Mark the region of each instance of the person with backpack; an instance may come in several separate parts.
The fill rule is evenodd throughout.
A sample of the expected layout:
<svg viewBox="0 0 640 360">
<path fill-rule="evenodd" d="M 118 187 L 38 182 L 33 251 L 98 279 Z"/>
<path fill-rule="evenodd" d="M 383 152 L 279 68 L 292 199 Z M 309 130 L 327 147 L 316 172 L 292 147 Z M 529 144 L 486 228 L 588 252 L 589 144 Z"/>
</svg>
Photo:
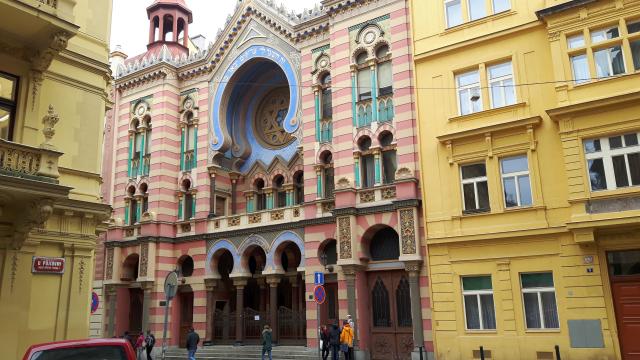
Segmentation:
<svg viewBox="0 0 640 360">
<path fill-rule="evenodd" d="M 195 331 L 193 327 L 190 327 L 189 332 L 187 336 L 186 346 L 188 351 L 188 359 L 191 360 L 196 360 L 195 358 L 195 354 L 197 350 L 197 347 L 200 340 L 199 336 Z"/>
<path fill-rule="evenodd" d="M 329 333 L 329 344 L 332 351 L 332 360 L 339 360 L 340 356 L 339 357 L 340 345 L 340 330 L 338 326 L 337 322 L 333 324 L 331 329 Z"/>
<path fill-rule="evenodd" d="M 265 360 L 264 359 L 265 354 L 269 354 L 268 355 L 269 360 L 272 360 L 272 330 L 269 325 L 265 324 L 262 333 L 262 351 L 261 360 Z"/>
<path fill-rule="evenodd" d="M 345 360 L 352 360 L 353 348 L 353 344 L 354 332 L 348 320 L 344 320 L 343 327 L 340 337 L 340 350 L 345 353 Z"/>
<path fill-rule="evenodd" d="M 147 360 L 152 360 L 151 353 L 152 355 L 153 348 L 155 344 L 155 337 L 151 332 L 150 330 L 147 330 L 147 334 L 145 340 L 146 346 Z"/>
<path fill-rule="evenodd" d="M 322 325 L 320 331 L 320 336 L 322 344 L 321 346 L 322 354 L 322 358 L 323 360 L 327 360 L 328 357 L 330 352 L 330 346 L 329 331 L 326 325 Z"/>
</svg>

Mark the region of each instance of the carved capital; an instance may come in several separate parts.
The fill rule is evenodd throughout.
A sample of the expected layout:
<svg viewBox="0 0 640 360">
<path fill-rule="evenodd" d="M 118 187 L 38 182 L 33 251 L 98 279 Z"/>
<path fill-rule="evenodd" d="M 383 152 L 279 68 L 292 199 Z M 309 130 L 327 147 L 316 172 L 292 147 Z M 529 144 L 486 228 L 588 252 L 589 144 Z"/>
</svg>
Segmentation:
<svg viewBox="0 0 640 360">
<path fill-rule="evenodd" d="M 17 250 L 21 248 L 31 230 L 38 228 L 42 228 L 44 224 L 52 214 L 54 209 L 54 201 L 51 199 L 42 199 L 34 201 L 27 205 L 27 208 L 24 215 L 15 224 L 12 242 L 12 248 Z"/>
<path fill-rule="evenodd" d="M 282 276 L 280 275 L 269 275 L 268 277 L 267 275 L 266 281 L 269 285 L 269 286 L 273 288 L 278 286 L 278 285 L 281 281 Z"/>
</svg>

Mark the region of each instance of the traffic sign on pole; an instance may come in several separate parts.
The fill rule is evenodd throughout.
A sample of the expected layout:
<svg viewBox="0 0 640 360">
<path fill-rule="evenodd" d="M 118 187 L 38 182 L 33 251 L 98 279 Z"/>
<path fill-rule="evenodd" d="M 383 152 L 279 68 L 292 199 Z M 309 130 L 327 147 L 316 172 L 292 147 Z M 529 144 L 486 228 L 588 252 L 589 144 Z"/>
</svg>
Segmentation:
<svg viewBox="0 0 640 360">
<path fill-rule="evenodd" d="M 317 304 L 321 305 L 322 304 L 326 301 L 326 293 L 325 289 L 323 285 L 316 285 L 314 289 L 313 296 L 314 294 L 314 300 L 315 300 Z"/>
<path fill-rule="evenodd" d="M 163 337 L 161 359 L 165 360 L 167 347 L 166 340 L 167 336 L 168 318 L 169 308 L 170 302 L 175 296 L 177 292 L 178 286 L 178 271 L 174 270 L 169 273 L 165 278 L 164 289 L 166 299 L 165 306 Z"/>
<path fill-rule="evenodd" d="M 314 285 L 324 285 L 324 273 L 322 272 L 315 272 L 314 275 Z"/>
</svg>

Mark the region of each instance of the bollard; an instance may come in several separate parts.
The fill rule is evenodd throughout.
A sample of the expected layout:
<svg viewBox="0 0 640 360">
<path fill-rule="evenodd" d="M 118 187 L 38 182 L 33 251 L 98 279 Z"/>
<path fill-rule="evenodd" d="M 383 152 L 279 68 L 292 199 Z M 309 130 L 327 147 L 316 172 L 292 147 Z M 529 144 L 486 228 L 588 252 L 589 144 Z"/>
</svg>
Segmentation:
<svg viewBox="0 0 640 360">
<path fill-rule="evenodd" d="M 481 360 L 485 360 L 485 358 L 483 346 L 480 346 L 480 358 Z"/>
<path fill-rule="evenodd" d="M 556 360 L 561 360 L 560 351 L 559 346 L 557 345 L 555 345 L 555 350 Z"/>
<path fill-rule="evenodd" d="M 423 346 L 419 346 L 419 350 L 420 360 L 423 360 Z"/>
</svg>

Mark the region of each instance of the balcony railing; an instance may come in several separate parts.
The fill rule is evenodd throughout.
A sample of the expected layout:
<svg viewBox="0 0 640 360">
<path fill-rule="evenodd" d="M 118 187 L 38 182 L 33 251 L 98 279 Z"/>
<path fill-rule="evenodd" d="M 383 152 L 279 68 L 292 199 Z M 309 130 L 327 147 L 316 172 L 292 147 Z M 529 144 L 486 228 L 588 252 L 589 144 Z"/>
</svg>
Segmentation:
<svg viewBox="0 0 640 360">
<path fill-rule="evenodd" d="M 390 95 L 378 98 L 378 105 L 377 109 L 378 113 L 378 122 L 382 123 L 383 122 L 392 121 L 394 117 L 393 99 L 394 98 Z"/>
<path fill-rule="evenodd" d="M 361 127 L 370 126 L 373 120 L 372 105 L 371 99 L 366 100 L 358 101 L 357 108 L 357 127 Z"/>
<path fill-rule="evenodd" d="M 58 159 L 62 154 L 59 152 L 42 148 L 37 148 L 4 140 L 0 139 L 0 172 L 5 175 L 53 183 L 57 183 L 59 175 L 58 170 Z"/>
<path fill-rule="evenodd" d="M 325 121 L 321 123 L 320 142 L 323 143 L 330 143 L 332 142 L 333 132 L 332 125 L 331 121 Z"/>
<path fill-rule="evenodd" d="M 221 217 L 217 217 L 210 220 L 209 225 L 209 231 L 220 231 L 249 228 L 294 221 L 301 220 L 301 212 L 299 206 L 294 206 L 292 207 L 277 208 L 251 213 L 246 213 Z"/>
</svg>

